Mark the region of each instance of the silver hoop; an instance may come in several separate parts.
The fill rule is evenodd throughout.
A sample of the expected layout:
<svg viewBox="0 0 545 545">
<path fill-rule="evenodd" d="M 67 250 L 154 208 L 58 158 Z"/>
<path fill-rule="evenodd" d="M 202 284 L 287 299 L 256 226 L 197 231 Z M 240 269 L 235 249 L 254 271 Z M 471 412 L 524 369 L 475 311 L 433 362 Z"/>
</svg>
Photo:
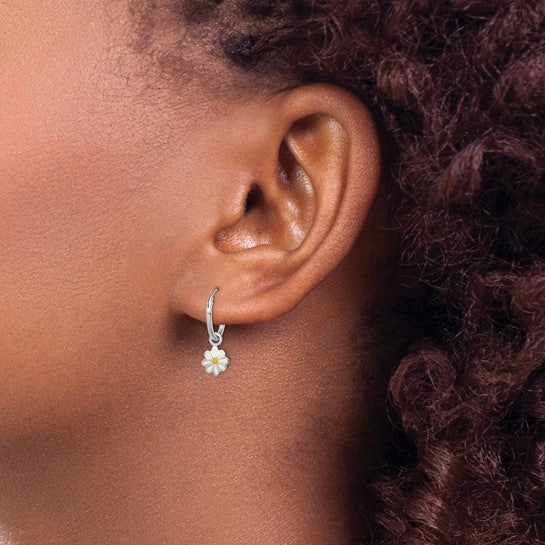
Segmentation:
<svg viewBox="0 0 545 545">
<path fill-rule="evenodd" d="M 209 335 L 209 340 L 212 345 L 218 346 L 222 343 L 223 339 L 223 333 L 225 328 L 225 324 L 219 325 L 218 330 L 214 331 L 212 312 L 215 294 L 219 289 L 217 286 L 211 293 L 209 297 L 207 302 L 206 311 L 207 327 Z"/>
</svg>

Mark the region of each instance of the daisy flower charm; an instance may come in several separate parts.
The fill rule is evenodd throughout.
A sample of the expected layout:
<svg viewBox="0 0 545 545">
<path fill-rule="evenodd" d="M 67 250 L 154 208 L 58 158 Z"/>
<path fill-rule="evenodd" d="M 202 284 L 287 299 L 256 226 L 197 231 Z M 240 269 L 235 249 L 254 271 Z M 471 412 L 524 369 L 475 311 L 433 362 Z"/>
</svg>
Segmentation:
<svg viewBox="0 0 545 545">
<path fill-rule="evenodd" d="M 204 354 L 204 358 L 201 362 L 207 373 L 217 376 L 222 372 L 226 370 L 229 362 L 229 358 L 226 354 L 224 350 L 218 349 L 218 345 L 213 345 L 211 350 L 205 350 L 203 354 Z"/>
</svg>

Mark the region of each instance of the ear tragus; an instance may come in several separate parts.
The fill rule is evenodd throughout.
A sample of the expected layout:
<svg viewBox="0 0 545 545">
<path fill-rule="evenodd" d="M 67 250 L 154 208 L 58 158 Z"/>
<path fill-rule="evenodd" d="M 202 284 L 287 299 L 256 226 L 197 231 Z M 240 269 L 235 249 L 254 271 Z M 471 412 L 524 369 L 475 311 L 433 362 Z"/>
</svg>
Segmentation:
<svg viewBox="0 0 545 545">
<path fill-rule="evenodd" d="M 234 252 L 262 245 L 270 245 L 282 250 L 289 251 L 298 247 L 304 239 L 313 221 L 316 207 L 313 185 L 308 175 L 294 156 L 289 146 L 283 139 L 279 147 L 276 171 L 272 171 L 270 179 L 258 180 L 252 183 L 246 196 L 243 213 L 236 223 L 218 232 L 213 241 L 219 252 Z"/>
</svg>

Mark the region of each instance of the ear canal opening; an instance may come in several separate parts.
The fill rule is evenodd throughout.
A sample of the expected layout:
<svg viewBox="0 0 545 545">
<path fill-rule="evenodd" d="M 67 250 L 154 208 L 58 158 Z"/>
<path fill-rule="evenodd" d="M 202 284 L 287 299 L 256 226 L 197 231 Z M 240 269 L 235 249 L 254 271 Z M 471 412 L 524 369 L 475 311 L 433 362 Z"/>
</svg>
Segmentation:
<svg viewBox="0 0 545 545">
<path fill-rule="evenodd" d="M 246 212 L 260 202 L 263 198 L 263 194 L 261 189 L 258 184 L 254 183 L 250 188 L 246 197 L 245 206 L 245 212 Z"/>
</svg>

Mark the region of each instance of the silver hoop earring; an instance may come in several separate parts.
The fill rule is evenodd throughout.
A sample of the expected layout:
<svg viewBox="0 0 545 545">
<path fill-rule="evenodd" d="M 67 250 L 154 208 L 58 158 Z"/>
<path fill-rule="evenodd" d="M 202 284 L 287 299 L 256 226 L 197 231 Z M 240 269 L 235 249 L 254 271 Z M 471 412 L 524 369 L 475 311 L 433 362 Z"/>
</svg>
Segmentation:
<svg viewBox="0 0 545 545">
<path fill-rule="evenodd" d="M 204 350 L 204 358 L 201 362 L 206 372 L 215 376 L 226 370 L 230 359 L 226 354 L 224 350 L 219 350 L 218 347 L 223 341 L 223 333 L 225 328 L 225 324 L 219 325 L 218 330 L 214 331 L 212 315 L 212 311 L 215 293 L 220 289 L 217 286 L 211 293 L 207 300 L 206 311 L 207 327 L 209 335 L 209 340 L 212 346 L 211 350 Z"/>
</svg>

